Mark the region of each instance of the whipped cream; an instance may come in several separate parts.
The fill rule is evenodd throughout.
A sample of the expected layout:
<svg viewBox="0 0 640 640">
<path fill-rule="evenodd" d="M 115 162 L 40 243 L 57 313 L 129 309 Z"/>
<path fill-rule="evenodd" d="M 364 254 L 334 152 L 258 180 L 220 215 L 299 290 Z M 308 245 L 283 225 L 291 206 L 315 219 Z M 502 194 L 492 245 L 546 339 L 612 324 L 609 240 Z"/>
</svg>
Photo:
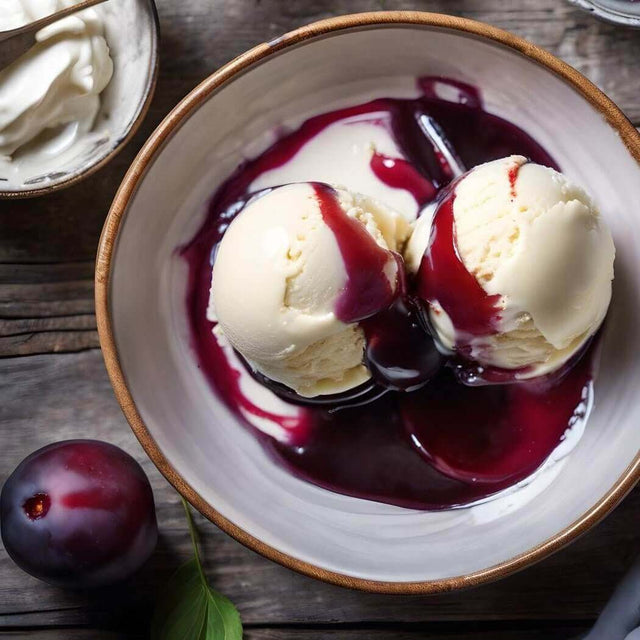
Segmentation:
<svg viewBox="0 0 640 640">
<path fill-rule="evenodd" d="M 100 106 L 100 94 L 108 84 L 113 74 L 113 64 L 104 35 L 103 23 L 94 9 L 87 10 L 59 21 L 37 32 L 35 45 L 26 53 L 0 72 L 0 156 L 11 157 L 46 131 L 46 152 L 59 154 L 92 128 Z M 0 0 L 0 31 L 15 28 L 77 3 L 73 0 Z"/>
</svg>

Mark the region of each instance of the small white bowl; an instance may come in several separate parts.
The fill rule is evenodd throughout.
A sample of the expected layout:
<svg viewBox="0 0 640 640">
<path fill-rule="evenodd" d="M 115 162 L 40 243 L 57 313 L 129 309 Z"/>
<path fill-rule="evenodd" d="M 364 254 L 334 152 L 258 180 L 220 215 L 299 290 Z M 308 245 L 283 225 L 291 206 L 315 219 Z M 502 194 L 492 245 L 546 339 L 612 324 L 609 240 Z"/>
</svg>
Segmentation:
<svg viewBox="0 0 640 640">
<path fill-rule="evenodd" d="M 70 186 L 87 177 L 109 162 L 126 144 L 138 129 L 148 110 L 155 88 L 158 66 L 159 23 L 154 0 L 111 0 L 94 8 L 104 21 L 106 38 L 114 65 L 113 77 L 101 96 L 101 106 L 93 128 L 88 134 L 75 141 L 62 155 L 38 154 L 36 149 L 21 159 L 21 172 L 9 173 L 0 184 L 0 198 L 23 198 L 42 195 Z"/>
<path fill-rule="evenodd" d="M 174 109 L 147 142 L 127 174 L 113 204 L 100 243 L 96 272 L 97 319 L 106 364 L 120 404 L 146 451 L 172 484 L 201 512 L 247 546 L 291 568 L 336 584 L 379 592 L 426 593 L 461 588 L 504 576 L 550 554 L 594 525 L 623 498 L 640 476 L 640 407 L 637 390 L 640 385 L 640 331 L 634 318 L 640 317 L 640 136 L 616 106 L 578 72 L 539 48 L 508 33 L 480 23 L 443 15 L 407 12 L 386 12 L 342 17 L 313 24 L 249 51 L 208 78 Z M 552 154 L 569 176 L 589 186 L 613 232 L 618 252 L 614 301 L 608 324 L 594 410 L 578 447 L 546 476 L 545 484 L 487 504 L 442 512 L 418 512 L 335 494 L 298 480 L 273 463 L 252 435 L 242 428 L 209 388 L 191 351 L 185 311 L 186 266 L 175 250 L 201 225 L 209 196 L 243 158 L 250 145 L 254 154 L 266 143 L 265 134 L 282 124 L 337 106 L 357 103 L 368 95 L 395 95 L 409 78 L 441 74 L 480 86 L 488 109 L 523 127 Z"/>
</svg>

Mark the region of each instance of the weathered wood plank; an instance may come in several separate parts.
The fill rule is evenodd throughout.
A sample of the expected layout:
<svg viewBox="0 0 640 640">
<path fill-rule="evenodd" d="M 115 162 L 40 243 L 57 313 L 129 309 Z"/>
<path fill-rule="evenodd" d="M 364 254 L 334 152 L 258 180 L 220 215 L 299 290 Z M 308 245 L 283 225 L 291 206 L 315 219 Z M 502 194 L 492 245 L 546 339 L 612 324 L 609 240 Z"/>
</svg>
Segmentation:
<svg viewBox="0 0 640 640">
<path fill-rule="evenodd" d="M 451 629 L 451 625 L 443 626 L 432 624 L 409 630 L 404 628 L 382 629 L 371 628 L 359 629 L 323 629 L 307 630 L 302 628 L 290 629 L 271 629 L 249 628 L 245 634 L 245 640 L 438 640 L 563 640 L 574 639 L 587 630 L 583 627 L 564 626 L 530 630 L 519 628 L 493 628 L 489 625 L 477 624 Z"/>
<path fill-rule="evenodd" d="M 246 627 L 244 635 L 245 640 L 567 640 L 585 632 L 585 627 L 555 627 L 551 629 L 528 630 L 518 629 L 487 629 L 482 625 L 477 625 L 474 629 L 450 630 L 440 628 L 436 625 L 428 625 L 423 628 L 410 630 L 402 629 L 379 629 L 375 628 L 353 629 L 307 629 L 298 627 L 289 629 L 278 629 Z M 100 629 L 64 629 L 65 640 L 134 640 L 146 638 L 144 631 L 123 632 Z M 2 636 L 7 640 L 22 640 L 28 638 L 32 640 L 56 640 L 62 637 L 61 631 L 56 629 L 40 630 L 28 629 L 6 632 Z"/>
<path fill-rule="evenodd" d="M 71 316 L 60 316 L 29 318 L 7 319 L 0 319 L 0 336 L 5 337 L 11 337 L 42 332 L 63 331 L 85 331 L 95 329 L 96 321 L 94 313 L 85 315 Z"/>
<path fill-rule="evenodd" d="M 67 640 L 87 640 L 88 637 L 92 640 L 141 640 L 147 637 L 142 631 L 129 633 L 121 631 L 113 631 L 101 629 L 65 629 L 62 631 L 58 629 L 35 630 L 33 629 L 22 629 L 24 630 L 7 631 L 3 632 L 2 637 L 6 640 L 22 640 L 26 639 L 41 640 L 58 640 L 63 637 Z"/>
<path fill-rule="evenodd" d="M 14 264 L 10 263 L 0 263 L 0 285 L 12 284 L 10 285 L 35 284 L 86 280 L 89 281 L 93 280 L 94 272 L 94 260 L 77 262 L 41 263 Z"/>
<path fill-rule="evenodd" d="M 56 316 L 50 317 L 0 320 L 0 357 L 31 355 L 40 353 L 63 352 L 71 352 L 94 348 L 99 348 L 99 341 L 97 332 L 95 314 L 86 315 Z"/>
<path fill-rule="evenodd" d="M 0 357 L 27 355 L 57 352 L 70 352 L 99 347 L 93 301 L 93 260 L 75 263 L 45 264 L 0 264 Z"/>
<path fill-rule="evenodd" d="M 93 291 L 93 280 L 83 280 L 61 282 L 29 284 L 6 284 L 0 285 L 0 318 L 29 318 L 59 316 L 82 314 L 92 314 L 94 310 Z"/>
<path fill-rule="evenodd" d="M 469 592 L 431 597 L 389 597 L 344 590 L 303 577 L 264 559 L 235 542 L 202 518 L 196 519 L 202 534 L 206 569 L 214 585 L 236 602 L 247 624 L 400 622 L 417 623 L 433 621 L 546 619 L 583 621 L 594 618 L 640 546 L 637 514 L 640 509 L 640 491 L 635 491 L 602 525 L 563 552 L 511 578 Z M 0 553 L 0 626 L 92 625 L 97 626 L 125 625 L 129 616 L 149 616 L 155 595 L 178 564 L 190 556 L 189 540 L 178 497 L 145 456 L 125 422 L 112 393 L 98 349 L 82 353 L 12 358 L 0 361 L 0 431 L 1 435 L 0 478 L 6 477 L 18 461 L 33 450 L 52 441 L 78 437 L 90 437 L 108 440 L 134 454 L 150 477 L 155 494 L 162 541 L 148 566 L 126 586 L 91 594 L 70 592 L 50 587 L 22 573 L 4 553 Z"/>
<path fill-rule="evenodd" d="M 0 357 L 33 355 L 38 354 L 75 352 L 99 348 L 100 344 L 97 330 L 83 330 L 79 331 L 63 330 L 59 331 L 50 330 L 46 331 L 34 331 L 0 337 Z M 72 324 L 77 324 L 77 318 L 72 318 Z M 95 318 L 91 316 L 87 316 L 94 322 Z"/>
</svg>

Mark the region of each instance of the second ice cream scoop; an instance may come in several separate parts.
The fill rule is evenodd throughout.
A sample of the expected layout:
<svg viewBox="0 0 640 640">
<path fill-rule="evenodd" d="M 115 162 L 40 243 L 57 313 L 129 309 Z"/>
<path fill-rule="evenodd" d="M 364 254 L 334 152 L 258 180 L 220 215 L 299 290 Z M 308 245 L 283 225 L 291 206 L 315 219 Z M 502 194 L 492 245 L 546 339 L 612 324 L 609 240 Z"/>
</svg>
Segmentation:
<svg viewBox="0 0 640 640">
<path fill-rule="evenodd" d="M 516 378 L 523 379 L 545 374 L 557 369 L 576 353 L 597 330 L 605 317 L 610 302 L 615 250 L 611 236 L 594 202 L 583 189 L 555 170 L 528 162 L 523 156 L 512 156 L 481 165 L 464 175 L 444 195 L 431 220 L 419 221 L 408 246 L 408 263 L 417 273 L 419 295 L 428 302 L 430 321 L 441 344 L 482 365 L 514 371 Z"/>
</svg>

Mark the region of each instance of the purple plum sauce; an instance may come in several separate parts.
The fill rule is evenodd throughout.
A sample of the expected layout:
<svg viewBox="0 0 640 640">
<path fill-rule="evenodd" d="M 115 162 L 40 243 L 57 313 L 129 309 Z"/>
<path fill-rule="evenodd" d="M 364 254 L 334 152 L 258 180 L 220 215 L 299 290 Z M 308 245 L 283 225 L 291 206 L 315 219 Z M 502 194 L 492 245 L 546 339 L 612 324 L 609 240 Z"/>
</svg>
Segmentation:
<svg viewBox="0 0 640 640">
<path fill-rule="evenodd" d="M 419 117 L 426 115 L 436 123 L 465 167 L 515 154 L 522 155 L 537 163 L 558 168 L 546 151 L 519 127 L 484 110 L 479 92 L 473 87 L 447 78 L 424 78 L 418 82 L 423 95 L 415 99 L 383 98 L 313 117 L 255 158 L 241 165 L 214 194 L 206 222 L 182 252 L 189 266 L 187 306 L 193 345 L 201 369 L 216 393 L 244 425 L 251 429 L 273 459 L 299 478 L 339 493 L 416 509 L 444 509 L 477 501 L 519 482 L 540 467 L 557 446 L 566 430 L 584 415 L 591 389 L 593 344 L 559 376 L 513 385 L 514 372 L 492 371 L 484 379 L 499 384 L 468 386 L 476 373 L 472 364 L 440 355 L 428 330 L 426 307 L 429 300 L 443 301 L 456 323 L 471 335 L 493 332 L 499 314 L 496 305 L 464 267 L 457 254 L 452 209 L 455 190 L 446 188 L 454 177 L 442 156 L 418 127 Z M 428 253 L 417 278 L 406 280 L 400 267 L 396 291 L 379 275 L 388 255 L 346 221 L 327 185 L 316 185 L 325 223 L 334 231 L 347 271 L 348 283 L 335 311 L 344 321 L 360 320 L 367 340 L 366 357 L 373 381 L 345 397 L 361 399 L 355 407 L 337 397 L 328 406 L 305 404 L 290 391 L 278 395 L 302 406 L 295 416 L 271 416 L 292 436 L 284 443 L 255 430 L 245 416 L 251 402 L 242 395 L 237 373 L 212 333 L 213 324 L 206 319 L 213 255 L 228 225 L 250 197 L 251 183 L 265 172 L 293 161 L 302 147 L 330 125 L 343 120 L 372 122 L 372 113 L 383 127 L 387 125 L 405 158 L 392 158 L 373 152 L 369 169 L 385 185 L 409 192 L 421 208 L 438 198 L 440 201 Z M 263 381 L 278 393 L 277 385 Z"/>
<path fill-rule="evenodd" d="M 153 552 L 158 537 L 153 495 L 148 479 L 139 464 L 124 451 L 108 443 L 90 440 L 72 440 L 53 444 L 36 451 L 20 463 L 4 484 L 0 500 L 1 532 L 4 545 L 11 558 L 27 573 L 52 584 L 75 588 L 98 587 L 124 579 L 140 568 Z"/>
<path fill-rule="evenodd" d="M 360 222 L 346 215 L 339 202 L 337 194 L 330 186 L 315 182 L 313 186 L 324 223 L 331 229 L 337 240 L 347 273 L 347 282 L 337 302 L 335 311 L 338 318 L 345 323 L 355 323 L 370 317 L 389 307 L 395 298 L 396 283 L 391 283 L 384 270 L 392 257 L 388 250 L 381 248 Z"/>
<path fill-rule="evenodd" d="M 291 446 L 264 437 L 264 445 L 293 474 L 332 491 L 409 508 L 437 510 L 476 501 L 513 485 L 535 471 L 556 447 L 569 425 L 583 416 L 590 391 L 591 368 L 589 358 L 583 358 L 559 384 L 547 389 L 533 383 L 470 387 L 460 384 L 449 368 L 443 368 L 429 384 L 413 393 L 390 393 L 364 406 L 333 412 L 312 410 L 314 426 L 303 446 Z"/>
<path fill-rule="evenodd" d="M 428 303 L 437 301 L 448 315 L 459 334 L 471 337 L 482 335 L 490 335 L 497 332 L 500 313 L 498 306 L 500 295 L 488 295 L 472 274 L 468 272 L 457 252 L 455 240 L 455 229 L 453 207 L 455 199 L 455 189 L 450 189 L 438 204 L 434 217 L 429 245 L 422 260 L 416 281 L 417 293 L 420 298 Z M 465 344 L 457 344 L 458 348 L 463 348 Z M 441 312 L 435 307 L 434 313 Z"/>
<path fill-rule="evenodd" d="M 431 381 L 445 363 L 445 359 L 438 350 L 433 339 L 427 332 L 421 319 L 422 313 L 418 302 L 405 292 L 397 297 L 393 304 L 383 311 L 362 322 L 366 340 L 365 358 L 373 379 L 380 387 L 396 391 L 415 391 Z"/>
<path fill-rule="evenodd" d="M 406 160 L 401 158 L 393 158 L 374 151 L 370 164 L 371 169 L 378 179 L 392 188 L 404 189 L 410 192 L 419 205 L 433 200 L 438 192 L 435 186 L 429 181 L 410 163 Z"/>
</svg>

